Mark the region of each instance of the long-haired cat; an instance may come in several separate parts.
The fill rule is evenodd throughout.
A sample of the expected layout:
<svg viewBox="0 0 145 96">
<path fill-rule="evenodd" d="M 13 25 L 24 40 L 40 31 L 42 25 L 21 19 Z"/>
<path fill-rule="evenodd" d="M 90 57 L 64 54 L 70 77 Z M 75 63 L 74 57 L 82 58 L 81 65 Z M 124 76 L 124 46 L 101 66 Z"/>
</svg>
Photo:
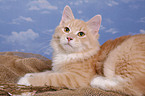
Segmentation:
<svg viewBox="0 0 145 96">
<path fill-rule="evenodd" d="M 52 71 L 50 71 L 39 73 L 29 73 L 27 74 L 18 81 L 18 84 L 27 85 L 40 86 L 49 85 L 47 86 L 65 87 L 72 88 L 85 87 L 90 86 L 90 83 L 96 73 L 95 69 L 95 65 L 93 62 L 92 57 L 97 53 L 100 48 L 98 47 L 100 46 L 98 40 L 97 42 L 99 27 L 100 29 L 101 20 L 101 16 L 97 15 L 91 19 L 87 22 L 75 19 L 71 10 L 69 6 L 66 6 L 64 9 L 61 21 L 59 25 L 56 29 L 52 39 L 51 44 L 53 48 L 54 49 L 52 63 L 53 61 L 52 67 L 53 65 Z"/>
<path fill-rule="evenodd" d="M 18 81 L 18 84 L 38 86 L 48 85 L 50 86 L 63 87 L 74 88 L 91 86 L 95 88 L 100 88 L 106 90 L 116 91 L 124 93 L 130 95 L 141 95 L 145 94 L 145 39 L 145 35 L 125 36 L 118 38 L 114 40 L 110 40 L 106 42 L 100 47 L 98 40 L 99 35 L 98 32 L 100 27 L 101 21 L 101 16 L 97 15 L 91 19 L 87 22 L 75 19 L 71 10 L 67 5 L 64 9 L 61 21 L 59 25 L 56 29 L 52 39 L 51 44 L 54 50 L 53 55 L 53 69 L 54 70 L 40 73 L 31 73 L 27 74 Z"/>
</svg>

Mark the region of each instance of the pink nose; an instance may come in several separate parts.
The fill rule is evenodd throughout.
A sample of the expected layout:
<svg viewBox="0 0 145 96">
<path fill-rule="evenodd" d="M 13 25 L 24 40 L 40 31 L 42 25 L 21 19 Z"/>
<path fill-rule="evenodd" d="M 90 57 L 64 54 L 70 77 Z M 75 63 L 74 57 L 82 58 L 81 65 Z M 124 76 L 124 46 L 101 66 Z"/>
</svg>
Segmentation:
<svg viewBox="0 0 145 96">
<path fill-rule="evenodd" d="M 72 40 L 74 39 L 71 37 L 67 37 L 68 42 Z"/>
</svg>

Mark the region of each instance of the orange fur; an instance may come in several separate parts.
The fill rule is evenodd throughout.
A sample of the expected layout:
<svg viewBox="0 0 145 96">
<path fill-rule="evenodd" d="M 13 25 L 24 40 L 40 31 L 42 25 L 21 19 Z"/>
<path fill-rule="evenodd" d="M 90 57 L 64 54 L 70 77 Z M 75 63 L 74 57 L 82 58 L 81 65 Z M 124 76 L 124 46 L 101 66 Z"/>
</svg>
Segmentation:
<svg viewBox="0 0 145 96">
<path fill-rule="evenodd" d="M 129 36 L 125 36 L 118 38 L 114 40 L 110 40 L 104 43 L 98 53 L 96 59 L 97 57 L 96 69 L 99 76 L 99 72 L 101 72 L 100 76 L 104 76 L 103 77 L 96 79 L 95 83 L 93 83 L 94 81 L 91 83 L 93 87 L 98 87 L 102 89 L 107 90 L 117 91 L 130 95 L 140 96 L 144 94 L 145 94 L 145 81 L 144 83 L 145 77 L 145 36 L 144 34 L 140 34 L 140 35 Z M 107 81 L 106 85 L 103 85 L 97 84 L 99 83 L 98 79 L 100 79 L 105 82 Z M 115 85 L 114 86 L 114 81 L 117 84 Z M 115 80 L 115 81 L 112 80 L 116 79 Z M 112 85 L 109 84 L 112 83 Z M 103 86 L 104 86 L 106 87 L 104 88 Z"/>
<path fill-rule="evenodd" d="M 118 38 L 117 38 L 114 40 L 109 40 L 107 41 L 101 46 L 99 51 L 98 52 L 94 57 L 94 59 L 96 59 L 95 63 L 96 62 L 97 62 L 96 65 L 96 70 L 98 75 L 103 75 L 103 64 L 108 56 L 109 52 L 113 50 L 114 49 L 123 42 L 131 36 L 123 36 Z"/>
<path fill-rule="evenodd" d="M 109 40 L 100 47 L 98 40 L 99 35 L 98 32 L 100 27 L 101 21 L 101 16 L 97 15 L 95 16 L 87 22 L 75 19 L 71 10 L 67 5 L 64 9 L 63 15 L 61 21 L 59 25 L 56 29 L 52 39 L 51 44 L 54 50 L 53 54 L 52 67 L 53 65 L 52 71 L 50 71 L 39 73 L 33 73 L 27 74 L 18 81 L 18 84 L 38 86 L 42 86 L 46 85 L 59 87 L 63 87 L 74 88 L 91 86 L 95 88 L 100 88 L 104 90 L 108 90 L 121 92 L 130 95 L 140 96 L 144 94 L 145 86 L 144 80 L 145 72 L 145 35 L 141 34 L 132 36 L 123 36 L 114 40 Z M 80 38 L 79 32 L 84 35 Z"/>
</svg>

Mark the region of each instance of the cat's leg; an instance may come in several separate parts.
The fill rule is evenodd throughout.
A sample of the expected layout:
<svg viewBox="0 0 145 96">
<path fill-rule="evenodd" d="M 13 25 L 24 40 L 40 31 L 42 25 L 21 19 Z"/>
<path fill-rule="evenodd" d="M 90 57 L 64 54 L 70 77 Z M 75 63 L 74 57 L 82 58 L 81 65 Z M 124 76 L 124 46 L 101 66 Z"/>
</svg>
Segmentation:
<svg viewBox="0 0 145 96">
<path fill-rule="evenodd" d="M 109 90 L 120 85 L 120 83 L 124 80 L 122 78 L 118 76 L 110 78 L 105 77 L 101 76 L 97 76 L 91 81 L 90 85 L 94 88 L 100 88 L 104 90 Z"/>
<path fill-rule="evenodd" d="M 97 76 L 92 80 L 90 84 L 91 84 L 92 87 L 96 88 L 100 88 L 105 90 L 109 90 L 116 87 L 117 85 L 118 87 L 121 83 L 122 82 L 126 81 L 120 76 L 116 74 L 116 64 L 120 63 L 118 54 L 120 55 L 118 52 L 117 48 L 116 50 L 115 50 L 111 52 L 110 53 L 108 56 L 108 57 L 104 63 L 103 66 L 103 70 L 104 76 Z"/>
<path fill-rule="evenodd" d="M 43 74 L 43 75 L 52 73 L 52 71 L 45 71 L 47 72 L 34 73 L 29 73 L 25 74 L 25 76 L 20 78 L 18 82 L 16 83 L 22 85 L 30 86 L 31 84 L 28 78 L 32 77 L 36 75 L 40 75 Z"/>
<path fill-rule="evenodd" d="M 51 72 L 53 73 L 41 72 L 43 73 L 39 73 L 27 74 L 18 81 L 18 84 L 25 85 L 39 86 L 43 86 L 47 85 L 48 86 L 63 87 L 72 88 L 76 88 L 81 86 L 85 86 L 89 84 L 90 83 L 83 82 L 85 81 L 84 78 L 73 73 L 68 72 L 64 73 L 59 73 Z"/>
</svg>

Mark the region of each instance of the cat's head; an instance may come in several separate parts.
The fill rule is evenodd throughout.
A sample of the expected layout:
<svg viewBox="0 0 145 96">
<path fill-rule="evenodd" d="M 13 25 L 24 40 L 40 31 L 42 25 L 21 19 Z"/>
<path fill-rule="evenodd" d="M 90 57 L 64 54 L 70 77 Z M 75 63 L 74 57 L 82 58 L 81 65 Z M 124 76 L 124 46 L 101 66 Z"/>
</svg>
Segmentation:
<svg viewBox="0 0 145 96">
<path fill-rule="evenodd" d="M 99 15 L 97 15 L 92 18 L 87 22 L 85 22 L 81 20 L 75 19 L 72 12 L 71 8 L 68 6 L 67 5 L 64 9 L 63 13 L 62 18 L 59 25 L 56 29 L 51 43 L 54 50 L 55 51 L 57 51 L 57 53 L 63 52 L 64 53 L 74 53 L 87 51 L 97 47 L 99 47 L 98 39 L 99 35 L 98 33 L 101 23 L 101 16 Z"/>
</svg>

